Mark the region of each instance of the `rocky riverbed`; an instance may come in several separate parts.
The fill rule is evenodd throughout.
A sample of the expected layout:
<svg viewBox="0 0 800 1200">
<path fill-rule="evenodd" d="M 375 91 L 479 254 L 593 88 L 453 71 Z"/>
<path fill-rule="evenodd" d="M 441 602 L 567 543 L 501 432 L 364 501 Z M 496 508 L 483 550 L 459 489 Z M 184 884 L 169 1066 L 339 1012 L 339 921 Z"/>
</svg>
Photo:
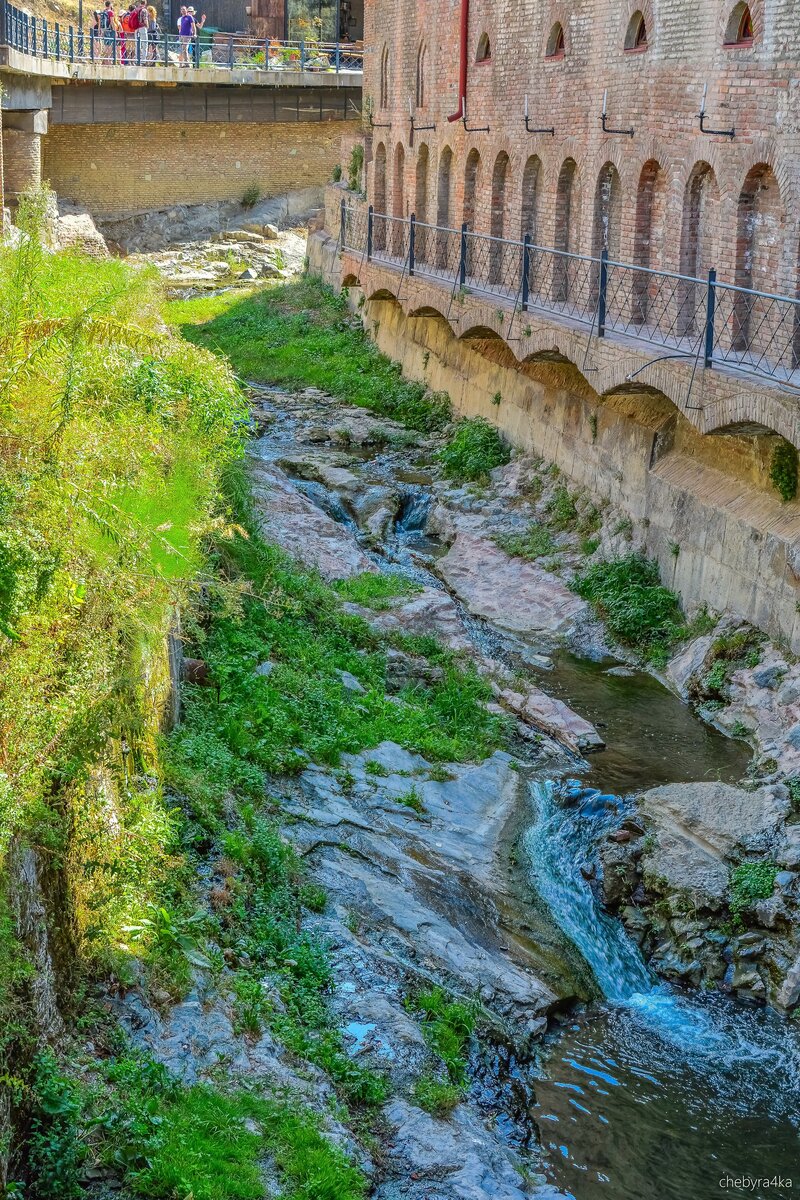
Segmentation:
<svg viewBox="0 0 800 1200">
<path fill-rule="evenodd" d="M 178 1007 L 153 1006 L 137 988 L 114 1001 L 114 1010 L 137 1042 L 190 1081 L 218 1069 L 296 1089 L 325 1113 L 327 1133 L 357 1155 L 382 1200 L 507 1200 L 562 1194 L 547 1181 L 532 1130 L 536 1047 L 552 1012 L 574 993 L 535 945 L 511 856 L 530 800 L 530 781 L 579 774 L 602 760 L 604 733 L 547 687 L 562 650 L 602 662 L 610 680 L 635 674 L 626 654 L 610 646 L 602 625 L 568 584 L 590 552 L 619 554 L 632 546 L 623 516 L 572 493 L 569 528 L 550 527 L 548 555 L 530 562 L 507 550 L 535 521 L 544 522 L 563 499 L 563 482 L 540 461 L 520 456 L 494 471 L 486 487 L 459 487 L 442 478 L 435 457 L 442 438 L 411 433 L 393 422 L 342 406 L 313 388 L 295 395 L 260 387 L 252 390 L 255 438 L 249 455 L 253 491 L 263 535 L 331 581 L 380 572 L 401 573 L 416 589 L 377 605 L 346 603 L 378 632 L 432 635 L 468 660 L 492 686 L 491 709 L 508 721 L 512 749 L 471 765 L 433 764 L 391 742 L 345 757 L 336 770 L 309 763 L 295 780 L 274 780 L 285 832 L 330 900 L 325 912 L 305 919 L 331 946 L 334 977 L 330 1000 L 352 1059 L 388 1074 L 393 1094 L 384 1106 L 381 1151 L 365 1150 L 330 1113 L 331 1088 L 322 1073 L 290 1054 L 268 1032 L 253 1040 L 237 1032 L 226 972 L 212 985 L 199 978 L 191 995 Z M 655 969 L 682 984 L 714 986 L 791 1009 L 798 984 L 795 942 L 798 867 L 790 789 L 775 778 L 790 759 L 760 765 L 761 784 L 673 784 L 649 790 L 604 843 L 595 891 L 623 919 Z M 431 984 L 481 1006 L 481 1046 L 472 1047 L 468 1089 L 448 1120 L 432 1115 L 415 1103 L 413 1084 L 422 1072 L 442 1072 L 405 997 Z M 758 685 L 776 696 L 794 668 L 758 639 L 759 663 L 755 665 L 750 630 L 717 673 L 708 719 L 744 737 L 727 713 Z M 743 631 L 730 619 L 686 648 L 666 673 L 672 685 L 702 706 L 687 680 L 707 677 L 720 639 Z M 731 916 L 733 870 L 757 856 L 780 865 L 770 898 L 735 910 L 742 927 L 721 928 Z M 403 687 L 428 687 L 437 669 L 422 654 L 390 649 L 386 688 L 400 705 Z M 768 718 L 776 759 L 791 748 L 792 690 L 782 714 Z M 773 687 L 746 682 L 760 665 L 772 670 Z M 362 685 L 345 671 L 341 683 L 357 706 Z M 209 865 L 208 895 L 220 882 Z"/>
</svg>

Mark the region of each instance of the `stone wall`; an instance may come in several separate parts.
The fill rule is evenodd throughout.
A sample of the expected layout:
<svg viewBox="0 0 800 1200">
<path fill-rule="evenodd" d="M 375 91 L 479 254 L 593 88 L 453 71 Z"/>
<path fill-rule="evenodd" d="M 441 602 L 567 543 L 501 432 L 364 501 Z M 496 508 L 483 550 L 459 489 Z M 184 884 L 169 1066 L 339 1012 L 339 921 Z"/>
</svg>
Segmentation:
<svg viewBox="0 0 800 1200">
<path fill-rule="evenodd" d="M 367 330 L 386 354 L 401 364 L 405 374 L 449 394 L 459 414 L 490 419 L 515 446 L 534 451 L 559 466 L 567 478 L 626 511 L 636 526 L 637 542 L 658 560 L 663 580 L 679 592 L 689 609 L 703 604 L 715 611 L 732 611 L 800 652 L 800 560 L 795 550 L 800 537 L 800 501 L 782 504 L 768 482 L 768 462 L 775 437 L 766 430 L 781 423 L 774 413 L 759 430 L 722 419 L 717 427 L 703 427 L 718 407 L 737 401 L 722 394 L 730 382 L 719 376 L 708 381 L 720 394 L 707 396 L 705 410 L 690 402 L 685 413 L 667 395 L 687 396 L 682 364 L 661 364 L 663 392 L 651 387 L 638 390 L 622 382 L 632 363 L 631 353 L 593 339 L 589 348 L 594 374 L 584 376 L 575 364 L 586 360 L 579 334 L 559 330 L 556 351 L 553 325 L 532 318 L 531 340 L 544 348 L 526 356 L 518 343 L 515 351 L 488 326 L 496 318 L 491 305 L 467 296 L 453 317 L 455 327 L 433 309 L 435 287 L 405 278 L 402 307 L 389 291 L 392 276 L 338 255 L 334 239 L 318 232 L 309 239 L 310 265 L 335 284 L 349 282 L 354 309 L 362 296 L 355 270 L 367 290 L 362 313 Z M 769 388 L 749 399 L 753 406 L 770 403 Z M 609 387 L 616 369 L 621 384 Z"/>
<path fill-rule="evenodd" d="M 263 197 L 277 196 L 291 191 L 324 184 L 341 157 L 341 139 L 350 122 L 278 124 L 170 124 L 53 126 L 42 140 L 43 156 L 42 174 L 59 196 L 84 206 L 99 217 L 116 217 L 177 204 L 187 205 L 239 200 L 250 185 L 257 185 Z"/>
</svg>

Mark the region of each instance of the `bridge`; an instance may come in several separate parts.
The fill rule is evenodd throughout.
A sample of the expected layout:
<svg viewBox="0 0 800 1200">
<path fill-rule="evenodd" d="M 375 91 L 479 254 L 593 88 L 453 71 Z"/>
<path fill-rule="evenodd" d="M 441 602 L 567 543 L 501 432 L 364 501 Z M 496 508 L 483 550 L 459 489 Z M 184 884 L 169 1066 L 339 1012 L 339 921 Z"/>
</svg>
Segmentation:
<svg viewBox="0 0 800 1200">
<path fill-rule="evenodd" d="M 321 187 L 340 158 L 342 123 L 360 120 L 363 50 L 352 44 L 276 40 L 240 34 L 199 34 L 188 46 L 168 30 L 144 44 L 133 37 L 48 21 L 0 0 L 0 55 L 5 203 L 14 205 L 22 192 L 48 178 L 59 194 L 83 204 L 102 217 L 184 202 L 188 204 L 235 199 L 250 185 L 266 197 L 294 188 Z M 226 136 L 225 126 L 239 126 L 236 138 Z"/>
</svg>

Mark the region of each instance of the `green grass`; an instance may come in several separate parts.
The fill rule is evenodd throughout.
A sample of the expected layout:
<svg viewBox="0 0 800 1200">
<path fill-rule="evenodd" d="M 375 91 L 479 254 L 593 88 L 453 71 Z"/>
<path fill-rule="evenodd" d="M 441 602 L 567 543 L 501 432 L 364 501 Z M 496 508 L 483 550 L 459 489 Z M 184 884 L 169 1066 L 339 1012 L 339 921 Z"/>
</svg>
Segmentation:
<svg viewBox="0 0 800 1200">
<path fill-rule="evenodd" d="M 510 450 L 496 429 L 482 417 L 460 421 L 451 439 L 439 454 L 445 476 L 458 482 L 486 482 L 491 470 L 510 461 Z"/>
<path fill-rule="evenodd" d="M 365 572 L 337 582 L 333 586 L 336 592 L 344 599 L 375 611 L 384 611 L 392 607 L 392 600 L 407 598 L 422 591 L 421 585 L 401 575 L 378 572 Z"/>
<path fill-rule="evenodd" d="M 564 484 L 557 484 L 545 506 L 546 513 L 553 528 L 559 531 L 569 530 L 574 528 L 578 522 L 578 514 L 574 498 Z M 592 531 L 587 529 L 587 533 Z"/>
<path fill-rule="evenodd" d="M 664 665 L 672 648 L 686 633 L 686 626 L 676 594 L 661 585 L 657 563 L 637 554 L 632 554 L 625 557 L 592 565 L 574 580 L 572 586 L 576 593 L 591 603 L 605 622 L 612 636 L 619 641 L 636 649 L 646 660 L 658 665 Z"/>
<path fill-rule="evenodd" d="M 463 1092 L 461 1088 L 448 1081 L 437 1079 L 433 1074 L 425 1074 L 416 1081 L 412 1091 L 412 1100 L 420 1107 L 432 1115 L 441 1118 L 447 1118 L 463 1098 Z"/>
<path fill-rule="evenodd" d="M 93 1121 L 99 1135 L 98 1160 L 120 1169 L 126 1191 L 133 1196 L 162 1200 L 264 1200 L 264 1164 L 273 1164 L 277 1169 L 283 1200 L 359 1200 L 365 1193 L 365 1181 L 359 1170 L 321 1132 L 318 1117 L 296 1100 L 267 1097 L 254 1088 L 225 1091 L 203 1083 L 183 1088 L 150 1059 L 128 1056 L 106 1062 L 103 1069 L 105 1088 L 95 1095 Z"/>
<path fill-rule="evenodd" d="M 549 529 L 532 522 L 523 533 L 506 534 L 498 535 L 493 539 L 499 547 L 511 556 L 524 558 L 529 561 L 552 555 L 557 548 Z"/>
<path fill-rule="evenodd" d="M 465 1088 L 467 1080 L 467 1066 L 466 1051 L 477 1022 L 479 1008 L 477 1004 L 468 1004 L 450 999 L 441 987 L 437 986 L 421 992 L 408 1002 L 409 1007 L 423 1016 L 423 1033 L 431 1049 L 443 1062 L 451 1085 L 461 1090 Z"/>
<path fill-rule="evenodd" d="M 226 356 L 242 379 L 269 382 L 292 389 L 315 386 L 350 404 L 360 406 L 421 431 L 441 429 L 451 418 L 448 398 L 428 393 L 423 385 L 404 380 L 399 366 L 380 353 L 368 339 L 359 321 L 350 314 L 345 301 L 316 278 L 308 277 L 303 280 L 253 292 L 244 298 L 239 294 L 174 302 L 167 306 L 167 319 L 179 327 L 188 340 Z"/>
</svg>

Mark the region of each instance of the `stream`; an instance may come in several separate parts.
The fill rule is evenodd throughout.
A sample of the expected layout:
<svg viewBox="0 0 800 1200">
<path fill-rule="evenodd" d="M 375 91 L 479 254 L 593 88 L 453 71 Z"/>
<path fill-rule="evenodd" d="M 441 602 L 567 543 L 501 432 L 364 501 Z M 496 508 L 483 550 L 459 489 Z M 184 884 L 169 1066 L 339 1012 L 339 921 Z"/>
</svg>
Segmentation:
<svg viewBox="0 0 800 1200">
<path fill-rule="evenodd" d="M 540 671 L 525 661 L 524 646 L 461 609 L 465 630 L 479 649 L 518 671 L 596 724 L 608 747 L 574 769 L 581 779 L 542 778 L 533 770 L 529 786 L 530 814 L 521 840 L 530 899 L 545 913 L 555 957 L 563 945 L 565 980 L 574 977 L 575 950 L 585 966 L 589 993 L 600 997 L 555 1017 L 536 1064 L 535 1099 L 526 1118 L 538 1128 L 549 1179 L 575 1200 L 704 1200 L 713 1196 L 789 1197 L 800 1185 L 800 1029 L 768 1010 L 745 1007 L 717 994 L 686 994 L 657 981 L 621 924 L 600 909 L 583 872 L 591 876 L 599 842 L 615 827 L 631 793 L 665 783 L 712 779 L 739 781 L 748 765 L 746 748 L 721 736 L 647 673 L 608 675 L 609 662 L 593 662 L 562 651 L 553 656 L 553 670 Z M 361 544 L 381 570 L 399 572 L 423 584 L 441 589 L 434 562 L 446 547 L 424 532 L 430 496 L 425 471 L 412 471 L 398 452 L 358 452 L 351 457 L 366 486 L 395 484 L 404 492 L 398 520 L 382 546 Z M 275 403 L 273 423 L 257 445 L 260 457 L 276 460 L 288 452 L 310 452 L 300 436 L 300 405 L 289 411 Z M 293 480 L 305 495 L 337 521 L 358 532 L 341 499 L 318 483 Z M 269 408 L 269 397 L 259 388 L 259 402 Z"/>
</svg>

